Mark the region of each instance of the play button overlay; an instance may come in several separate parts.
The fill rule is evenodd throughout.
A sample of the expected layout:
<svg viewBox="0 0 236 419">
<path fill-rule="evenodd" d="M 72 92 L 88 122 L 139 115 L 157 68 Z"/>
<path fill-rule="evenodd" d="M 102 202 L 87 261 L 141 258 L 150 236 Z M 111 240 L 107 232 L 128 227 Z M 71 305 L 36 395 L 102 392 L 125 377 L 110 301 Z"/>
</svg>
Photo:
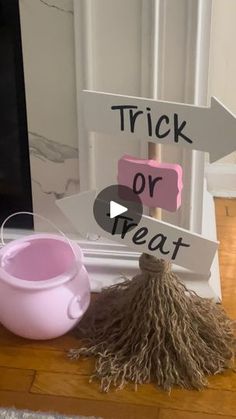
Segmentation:
<svg viewBox="0 0 236 419">
<path fill-rule="evenodd" d="M 112 201 L 110 201 L 110 218 L 113 218 L 118 216 L 122 214 L 127 211 L 128 211 L 128 208 L 124 206 L 119 204 L 119 203 Z"/>
<path fill-rule="evenodd" d="M 137 194 L 130 188 L 122 185 L 111 185 L 100 192 L 94 201 L 93 210 L 94 217 L 98 225 L 104 230 L 112 235 L 117 234 L 121 235 L 128 231 L 130 231 L 138 225 L 141 219 L 143 211 L 143 208 L 141 200 Z"/>
</svg>

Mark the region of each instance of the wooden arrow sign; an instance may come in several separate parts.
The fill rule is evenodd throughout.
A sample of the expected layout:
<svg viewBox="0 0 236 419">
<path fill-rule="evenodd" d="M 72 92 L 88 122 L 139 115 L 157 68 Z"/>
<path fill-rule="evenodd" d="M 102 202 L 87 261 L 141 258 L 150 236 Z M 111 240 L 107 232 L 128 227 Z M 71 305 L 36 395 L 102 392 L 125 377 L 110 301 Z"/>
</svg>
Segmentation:
<svg viewBox="0 0 236 419">
<path fill-rule="evenodd" d="M 178 103 L 174 103 L 141 98 L 90 91 L 82 91 L 83 97 L 84 119 L 87 130 L 115 135 L 120 135 L 128 138 L 148 141 L 165 144 L 173 144 L 186 147 L 192 149 L 209 152 L 211 162 L 215 161 L 230 153 L 236 149 L 236 117 L 222 104 L 216 98 L 212 97 L 210 107 L 200 107 Z"/>
<path fill-rule="evenodd" d="M 142 216 L 140 223 L 133 229 L 129 231 L 122 237 L 122 233 L 113 235 L 103 230 L 96 222 L 93 213 L 93 206 L 97 193 L 96 191 L 88 191 L 58 200 L 57 199 L 56 203 L 78 232 L 83 234 L 94 233 L 122 243 L 134 249 L 138 252 L 144 252 L 166 260 L 171 260 L 176 264 L 202 274 L 209 274 L 212 262 L 218 246 L 218 243 L 183 229 L 155 219 L 147 216 Z M 124 222 L 125 216 L 119 217 L 114 217 L 114 226 L 119 222 Z M 105 212 L 103 217 L 110 217 Z"/>
</svg>

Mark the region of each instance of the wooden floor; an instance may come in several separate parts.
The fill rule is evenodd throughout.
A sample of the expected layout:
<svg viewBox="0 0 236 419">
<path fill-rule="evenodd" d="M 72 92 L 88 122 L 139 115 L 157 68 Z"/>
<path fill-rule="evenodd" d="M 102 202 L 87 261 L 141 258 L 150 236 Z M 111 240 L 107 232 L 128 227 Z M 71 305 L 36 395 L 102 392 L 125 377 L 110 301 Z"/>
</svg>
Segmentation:
<svg viewBox="0 0 236 419">
<path fill-rule="evenodd" d="M 56 340 L 45 342 L 36 342 L 20 339 L 0 327 L 0 406 L 14 406 L 18 408 L 28 408 L 34 410 L 55 411 L 66 414 L 94 415 L 109 419 L 168 419 L 211 419 L 236 417 L 236 374 L 231 372 L 211 378 L 209 388 L 202 391 L 185 391 L 178 389 L 172 391 L 170 395 L 149 385 L 140 387 L 136 393 L 132 388 L 122 391 L 114 391 L 108 394 L 102 394 L 95 383 L 89 384 L 89 375 L 92 370 L 92 362 L 87 360 L 78 362 L 71 361 L 66 358 L 65 351 L 70 348 L 77 346 L 77 341 L 71 334 Z M 229 315 L 236 319 L 236 200 L 217 199 L 216 204 L 218 231 L 218 237 L 221 243 L 220 248 L 220 260 L 222 280 L 223 304 Z"/>
</svg>

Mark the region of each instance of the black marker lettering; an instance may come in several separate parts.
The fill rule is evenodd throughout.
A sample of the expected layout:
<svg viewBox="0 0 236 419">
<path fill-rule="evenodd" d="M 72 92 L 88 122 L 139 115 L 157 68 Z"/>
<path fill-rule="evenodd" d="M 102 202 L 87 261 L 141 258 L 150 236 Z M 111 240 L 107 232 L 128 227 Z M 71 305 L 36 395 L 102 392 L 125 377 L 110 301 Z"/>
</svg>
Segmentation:
<svg viewBox="0 0 236 419">
<path fill-rule="evenodd" d="M 115 217 L 112 231 L 112 235 L 116 234 L 117 228 L 120 219 L 123 222 L 122 230 L 121 235 L 122 240 L 130 229 L 137 226 L 137 223 L 134 223 L 132 218 L 120 215 Z"/>
<path fill-rule="evenodd" d="M 124 131 L 124 110 L 127 109 L 137 109 L 137 106 L 127 105 L 115 105 L 110 107 L 112 108 L 110 109 L 115 110 L 120 110 L 120 127 L 121 131 Z"/>
<path fill-rule="evenodd" d="M 137 223 L 128 222 L 130 221 L 130 217 L 129 219 L 125 219 L 123 226 L 121 237 L 123 240 L 125 236 L 130 229 L 137 226 Z M 132 220 L 133 222 L 133 219 Z"/>
<path fill-rule="evenodd" d="M 152 180 L 152 176 L 150 175 L 148 176 L 149 186 L 149 191 L 150 197 L 153 197 L 154 192 L 154 188 L 155 188 L 157 182 L 163 179 L 162 177 L 157 177 L 153 179 Z"/>
<path fill-rule="evenodd" d="M 151 115 L 149 111 L 151 111 L 151 108 L 147 107 L 146 110 L 148 111 L 147 114 L 147 118 L 148 130 L 148 134 L 151 138 L 152 134 L 152 122 Z"/>
<path fill-rule="evenodd" d="M 148 234 L 148 229 L 145 227 L 140 228 L 138 231 L 137 230 L 133 237 L 132 239 L 133 243 L 137 245 L 141 245 L 146 243 L 146 240 L 140 240 Z"/>
<path fill-rule="evenodd" d="M 134 133 L 135 124 L 136 120 L 139 115 L 143 114 L 143 111 L 139 111 L 135 112 L 131 109 L 129 110 L 130 126 L 130 132 Z"/>
<path fill-rule="evenodd" d="M 162 254 L 168 254 L 171 252 L 164 250 L 164 246 L 167 239 L 167 237 L 162 234 L 157 234 L 151 239 L 148 245 L 149 250 L 154 251 L 158 249 L 159 249 Z M 156 245 L 152 246 L 155 240 L 158 240 L 156 239 L 160 239 Z"/>
<path fill-rule="evenodd" d="M 172 260 L 176 260 L 175 259 L 179 250 L 180 246 L 186 247 L 190 247 L 190 245 L 182 242 L 182 237 L 180 237 L 177 242 L 173 241 L 173 243 L 175 246 L 175 248 L 172 256 Z"/>
<path fill-rule="evenodd" d="M 132 188 L 134 193 L 136 194 L 140 194 L 144 191 L 145 187 L 145 176 L 141 173 L 137 173 L 134 178 L 133 182 L 133 186 Z M 139 188 L 139 190 L 137 186 L 138 178 L 142 179 L 141 180 L 141 184 Z"/>
<path fill-rule="evenodd" d="M 186 125 L 186 121 L 183 121 L 179 127 L 178 114 L 175 113 L 174 116 L 174 140 L 177 144 L 179 141 L 179 137 L 181 137 L 190 144 L 194 142 L 184 134 L 183 135 L 182 131 Z"/>
<path fill-rule="evenodd" d="M 169 125 L 169 119 L 167 115 L 162 115 L 159 119 L 156 125 L 156 127 L 155 132 L 157 137 L 159 138 L 163 138 L 167 136 L 170 132 L 170 129 L 161 134 L 160 131 L 160 126 L 163 120 L 164 121 L 165 120 L 167 125 L 168 123 Z"/>
</svg>

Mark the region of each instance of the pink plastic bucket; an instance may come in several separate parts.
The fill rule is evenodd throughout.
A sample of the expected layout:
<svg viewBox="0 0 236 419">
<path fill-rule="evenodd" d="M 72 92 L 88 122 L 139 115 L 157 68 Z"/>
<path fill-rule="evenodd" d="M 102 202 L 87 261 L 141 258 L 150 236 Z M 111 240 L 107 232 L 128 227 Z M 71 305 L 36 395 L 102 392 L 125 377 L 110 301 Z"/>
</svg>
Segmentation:
<svg viewBox="0 0 236 419">
<path fill-rule="evenodd" d="M 82 263 L 82 252 L 79 246 L 74 242 L 70 244 L 66 238 L 51 234 L 35 234 L 11 242 L 3 247 L 0 251 L 0 322 L 12 332 L 23 337 L 33 339 L 51 339 L 62 335 L 75 326 L 87 309 L 90 301 L 90 291 L 88 275 Z"/>
</svg>

